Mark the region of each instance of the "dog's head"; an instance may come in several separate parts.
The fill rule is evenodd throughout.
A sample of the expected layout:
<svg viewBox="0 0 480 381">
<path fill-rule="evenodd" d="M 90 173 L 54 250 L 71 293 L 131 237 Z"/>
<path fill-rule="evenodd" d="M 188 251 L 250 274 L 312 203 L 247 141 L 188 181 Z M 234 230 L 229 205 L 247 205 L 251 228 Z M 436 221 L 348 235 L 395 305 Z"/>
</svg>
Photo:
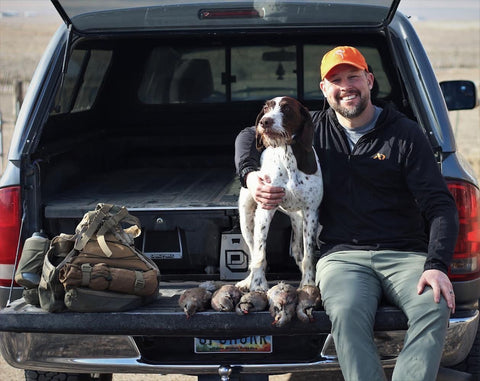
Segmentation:
<svg viewBox="0 0 480 381">
<path fill-rule="evenodd" d="M 258 115 L 256 121 L 256 145 L 259 150 L 270 146 L 273 147 L 291 145 L 296 158 L 299 169 L 306 173 L 314 173 L 317 168 L 312 148 L 314 129 L 312 119 L 308 109 L 297 100 L 290 97 L 284 96 L 282 97 L 277 97 L 267 101 Z"/>
<path fill-rule="evenodd" d="M 313 126 L 311 117 L 308 109 L 297 100 L 290 97 L 284 96 L 282 97 L 277 97 L 267 101 L 258 115 L 256 121 L 256 130 L 257 146 L 259 149 L 271 146 L 276 147 L 291 144 L 295 142 L 302 145 L 307 150 L 311 150 L 313 139 Z"/>
</svg>

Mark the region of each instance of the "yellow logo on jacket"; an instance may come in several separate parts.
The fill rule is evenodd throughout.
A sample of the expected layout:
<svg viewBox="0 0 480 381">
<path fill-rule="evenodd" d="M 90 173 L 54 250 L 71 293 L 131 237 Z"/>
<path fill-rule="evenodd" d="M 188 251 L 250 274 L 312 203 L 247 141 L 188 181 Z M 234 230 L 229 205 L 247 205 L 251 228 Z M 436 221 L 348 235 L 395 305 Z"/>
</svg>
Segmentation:
<svg viewBox="0 0 480 381">
<path fill-rule="evenodd" d="M 378 153 L 374 155 L 373 158 L 373 159 L 380 160 L 385 160 L 386 158 L 386 156 L 385 155 L 381 153 Z"/>
</svg>

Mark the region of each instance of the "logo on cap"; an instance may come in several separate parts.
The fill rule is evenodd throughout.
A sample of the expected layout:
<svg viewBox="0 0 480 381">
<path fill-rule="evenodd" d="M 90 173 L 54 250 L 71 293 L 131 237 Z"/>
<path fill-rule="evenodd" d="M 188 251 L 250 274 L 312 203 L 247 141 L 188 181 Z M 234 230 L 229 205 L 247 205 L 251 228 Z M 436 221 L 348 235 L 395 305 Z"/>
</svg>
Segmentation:
<svg viewBox="0 0 480 381">
<path fill-rule="evenodd" d="M 339 55 L 343 61 L 344 57 L 345 50 L 341 49 L 337 49 L 339 50 L 336 50 L 334 54 Z"/>
</svg>

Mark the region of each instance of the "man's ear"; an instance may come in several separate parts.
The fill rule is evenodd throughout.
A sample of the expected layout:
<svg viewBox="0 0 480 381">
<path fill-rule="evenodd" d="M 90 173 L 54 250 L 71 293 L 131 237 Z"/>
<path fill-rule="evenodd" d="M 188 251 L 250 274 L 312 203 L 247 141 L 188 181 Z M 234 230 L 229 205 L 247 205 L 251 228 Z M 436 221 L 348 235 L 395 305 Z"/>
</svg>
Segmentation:
<svg viewBox="0 0 480 381">
<path fill-rule="evenodd" d="M 325 88 L 325 84 L 323 80 L 319 82 L 319 87 L 323 94 L 326 99 Z"/>
<path fill-rule="evenodd" d="M 372 73 L 368 72 L 367 73 L 367 80 L 370 91 L 371 90 L 373 89 L 375 78 L 374 80 L 374 75 Z"/>
</svg>

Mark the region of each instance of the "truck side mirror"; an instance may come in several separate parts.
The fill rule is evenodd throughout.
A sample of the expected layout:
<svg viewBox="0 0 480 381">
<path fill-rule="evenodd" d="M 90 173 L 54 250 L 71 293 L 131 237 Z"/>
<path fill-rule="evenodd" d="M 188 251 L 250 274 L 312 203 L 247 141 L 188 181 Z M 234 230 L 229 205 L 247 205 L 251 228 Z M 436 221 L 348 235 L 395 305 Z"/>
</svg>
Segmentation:
<svg viewBox="0 0 480 381">
<path fill-rule="evenodd" d="M 449 111 L 458 110 L 474 109 L 477 105 L 477 98 L 475 85 L 472 81 L 458 80 L 454 80 L 452 81 L 446 81 L 440 82 L 440 86 Z"/>
</svg>

